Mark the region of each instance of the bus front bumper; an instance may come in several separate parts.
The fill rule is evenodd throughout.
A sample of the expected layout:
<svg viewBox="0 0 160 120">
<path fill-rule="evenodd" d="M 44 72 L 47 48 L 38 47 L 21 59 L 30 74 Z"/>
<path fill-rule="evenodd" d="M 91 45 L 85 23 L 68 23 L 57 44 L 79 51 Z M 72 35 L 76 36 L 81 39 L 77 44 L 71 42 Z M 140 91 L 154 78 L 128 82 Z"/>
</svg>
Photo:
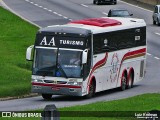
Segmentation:
<svg viewBox="0 0 160 120">
<path fill-rule="evenodd" d="M 31 91 L 34 93 L 46 94 L 59 95 L 63 95 L 78 96 L 82 96 L 82 90 L 81 86 L 68 85 L 60 84 L 54 84 L 38 83 L 32 82 L 32 86 L 31 90 L 32 89 Z"/>
</svg>

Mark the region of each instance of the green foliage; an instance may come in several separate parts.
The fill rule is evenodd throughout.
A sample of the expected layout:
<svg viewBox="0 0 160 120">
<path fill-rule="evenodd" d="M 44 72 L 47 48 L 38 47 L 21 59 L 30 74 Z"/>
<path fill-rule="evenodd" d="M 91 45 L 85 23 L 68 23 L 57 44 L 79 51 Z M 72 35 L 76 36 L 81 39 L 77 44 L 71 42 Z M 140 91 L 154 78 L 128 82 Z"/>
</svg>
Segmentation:
<svg viewBox="0 0 160 120">
<path fill-rule="evenodd" d="M 0 78 L 1 76 L 0 83 L 0 97 L 13 96 L 17 96 L 30 93 L 31 69 L 31 63 L 26 61 L 25 56 L 27 47 L 35 43 L 34 42 L 35 36 L 38 29 L 38 28 L 26 22 L 20 18 L 14 15 L 1 7 L 0 8 L 0 29 L 1 27 L 0 34 L 0 42 L 1 46 L 0 55 Z"/>
<path fill-rule="evenodd" d="M 125 99 L 117 100 L 106 102 L 107 101 L 102 102 L 98 102 L 93 104 L 83 105 L 71 107 L 68 107 L 60 109 L 60 110 L 67 111 L 65 110 L 70 111 L 68 110 L 73 111 L 71 110 L 78 111 L 84 111 L 82 110 L 89 111 L 98 111 L 96 110 L 101 111 L 150 111 L 154 109 L 155 111 L 155 109 L 160 110 L 160 104 L 158 104 L 158 101 L 160 101 L 160 94 L 158 93 L 154 93 L 152 94 L 148 94 L 140 95 L 133 97 Z"/>
</svg>

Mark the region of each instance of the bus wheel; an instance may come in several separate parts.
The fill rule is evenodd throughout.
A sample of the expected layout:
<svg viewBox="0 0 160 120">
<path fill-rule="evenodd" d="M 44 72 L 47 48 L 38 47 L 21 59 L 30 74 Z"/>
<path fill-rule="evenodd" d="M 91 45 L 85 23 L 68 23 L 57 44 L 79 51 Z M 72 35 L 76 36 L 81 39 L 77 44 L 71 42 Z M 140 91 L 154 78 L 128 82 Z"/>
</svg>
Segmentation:
<svg viewBox="0 0 160 120">
<path fill-rule="evenodd" d="M 52 98 L 52 94 L 42 94 L 42 97 L 46 100 L 50 100 Z"/>
<path fill-rule="evenodd" d="M 158 18 L 157 21 L 157 25 L 160 26 L 160 22 Z"/>
<path fill-rule="evenodd" d="M 130 74 L 129 78 L 128 79 L 128 83 L 127 87 L 128 89 L 133 87 L 133 74 Z"/>
<path fill-rule="evenodd" d="M 156 22 L 153 18 L 153 25 L 156 25 Z"/>
<path fill-rule="evenodd" d="M 121 90 L 124 91 L 126 88 L 127 78 L 125 74 L 124 76 L 122 76 L 121 86 Z"/>
<path fill-rule="evenodd" d="M 89 87 L 89 92 L 87 96 L 86 94 L 86 98 L 90 98 L 94 96 L 95 94 L 95 86 L 94 82 L 91 82 L 90 86 Z"/>
</svg>

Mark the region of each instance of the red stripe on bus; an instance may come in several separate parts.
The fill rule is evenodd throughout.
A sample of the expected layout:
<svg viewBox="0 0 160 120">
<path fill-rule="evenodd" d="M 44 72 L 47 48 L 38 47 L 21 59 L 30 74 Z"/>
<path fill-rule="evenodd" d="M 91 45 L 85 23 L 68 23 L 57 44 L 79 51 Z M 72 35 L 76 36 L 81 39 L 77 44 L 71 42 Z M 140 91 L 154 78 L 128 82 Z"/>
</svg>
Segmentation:
<svg viewBox="0 0 160 120">
<path fill-rule="evenodd" d="M 103 64 L 104 66 L 106 62 L 108 57 L 108 53 L 106 53 L 105 57 L 101 60 L 96 63 L 93 67 L 91 72 L 89 76 L 89 80 L 91 76 L 94 71 L 99 68 L 103 66 Z"/>
<path fill-rule="evenodd" d="M 127 57 L 131 56 L 143 53 L 146 53 L 146 48 L 142 48 L 144 49 L 141 49 L 134 51 L 126 53 L 122 59 L 121 64 Z"/>
<path fill-rule="evenodd" d="M 103 66 L 103 64 L 104 66 L 107 60 L 108 54 L 107 52 L 105 56 L 102 60 L 101 60 L 97 62 L 94 66 L 92 70 L 93 70 L 92 72 L 93 74 L 93 71 L 94 71 L 98 68 Z"/>
<path fill-rule="evenodd" d="M 121 62 L 120 66 L 117 80 L 118 80 L 120 72 L 121 67 L 123 62 L 128 58 L 132 56 L 134 57 L 136 55 L 144 53 L 145 55 L 146 51 L 146 48 L 142 48 L 144 49 L 141 49 L 129 52 L 124 55 L 121 61 Z M 108 53 L 106 53 L 105 57 L 101 60 L 96 63 L 92 69 L 91 73 L 90 73 L 89 77 L 88 81 L 89 79 L 87 86 L 88 84 L 87 88 L 88 86 L 87 90 L 89 88 L 89 84 L 90 84 L 92 79 L 90 78 L 93 78 L 92 75 L 93 72 L 100 67 L 103 67 L 101 66 L 105 65 L 106 62 L 108 57 Z"/>
<path fill-rule="evenodd" d="M 120 64 L 118 76 L 117 81 L 118 84 L 118 80 L 121 68 L 122 64 L 125 60 L 128 60 L 126 59 L 132 56 L 134 59 L 134 56 L 138 57 L 136 56 L 140 54 L 140 55 L 144 55 L 141 53 L 146 53 L 146 48 L 142 48 L 142 49 L 137 50 L 126 53 L 123 57 Z M 122 72 L 122 74 L 123 74 L 123 73 Z"/>
<path fill-rule="evenodd" d="M 77 86 L 69 85 L 64 85 L 52 84 L 38 83 L 32 82 L 32 85 L 44 86 L 57 87 L 70 88 L 81 88 L 81 86 Z"/>
<path fill-rule="evenodd" d="M 101 60 L 96 63 L 93 67 L 91 72 L 89 76 L 89 80 L 87 84 L 89 88 L 89 84 L 92 77 L 91 77 L 93 72 L 97 69 L 103 66 L 104 66 L 107 61 L 108 55 L 108 53 L 106 53 L 105 57 Z"/>
</svg>

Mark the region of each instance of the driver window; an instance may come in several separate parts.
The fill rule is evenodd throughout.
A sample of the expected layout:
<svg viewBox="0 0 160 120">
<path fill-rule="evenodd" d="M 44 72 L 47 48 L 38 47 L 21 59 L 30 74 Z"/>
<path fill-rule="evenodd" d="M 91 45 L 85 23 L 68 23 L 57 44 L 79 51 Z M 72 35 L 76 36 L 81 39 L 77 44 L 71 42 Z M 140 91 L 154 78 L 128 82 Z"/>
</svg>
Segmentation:
<svg viewBox="0 0 160 120">
<path fill-rule="evenodd" d="M 70 60 L 70 64 L 75 65 L 80 65 L 80 54 L 73 54 Z"/>
</svg>

